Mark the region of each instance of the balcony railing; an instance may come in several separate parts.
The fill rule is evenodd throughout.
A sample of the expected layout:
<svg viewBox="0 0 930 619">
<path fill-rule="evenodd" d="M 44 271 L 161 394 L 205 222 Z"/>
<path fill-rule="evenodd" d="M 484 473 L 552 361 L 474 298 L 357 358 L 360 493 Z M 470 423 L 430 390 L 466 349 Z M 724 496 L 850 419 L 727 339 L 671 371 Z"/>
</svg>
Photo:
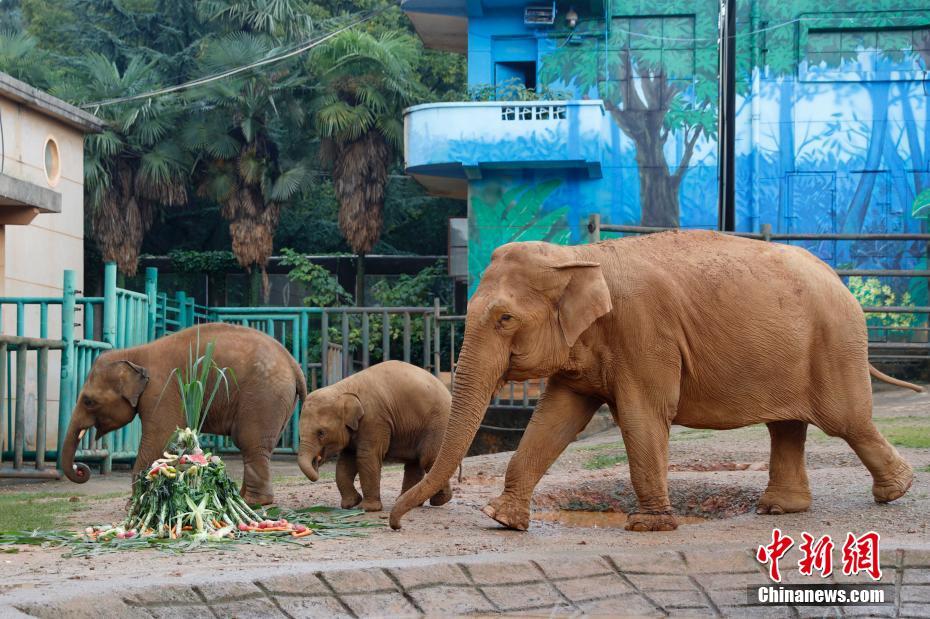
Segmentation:
<svg viewBox="0 0 930 619">
<path fill-rule="evenodd" d="M 405 111 L 405 162 L 407 171 L 412 174 L 459 179 L 480 179 L 485 171 L 491 169 L 580 168 L 594 178 L 600 177 L 603 146 L 603 127 L 605 112 L 601 100 L 587 101 L 471 102 L 426 104 L 412 107 Z"/>
</svg>

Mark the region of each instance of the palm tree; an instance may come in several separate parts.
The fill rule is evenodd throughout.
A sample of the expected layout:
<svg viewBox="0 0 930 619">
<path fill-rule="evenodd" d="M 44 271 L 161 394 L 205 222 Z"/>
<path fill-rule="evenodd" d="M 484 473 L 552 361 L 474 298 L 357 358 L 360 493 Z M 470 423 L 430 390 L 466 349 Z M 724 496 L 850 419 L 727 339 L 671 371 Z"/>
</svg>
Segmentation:
<svg viewBox="0 0 930 619">
<path fill-rule="evenodd" d="M 364 301 L 364 256 L 370 252 L 378 241 L 382 230 L 384 197 L 390 168 L 403 142 L 402 110 L 423 90 L 416 76 L 417 45 L 409 36 L 392 32 L 374 36 L 366 32 L 349 29 L 310 55 L 310 65 L 320 78 L 312 106 L 317 130 L 322 140 L 320 154 L 323 163 L 331 166 L 335 192 L 340 204 L 339 219 L 340 230 L 357 256 L 355 299 L 360 306 Z"/>
<path fill-rule="evenodd" d="M 294 97 L 305 78 L 292 64 L 276 64 L 273 70 L 265 70 L 217 81 L 192 91 L 187 98 L 193 112 L 183 131 L 185 144 L 197 155 L 199 171 L 196 192 L 202 197 L 213 200 L 221 206 L 221 214 L 228 221 L 233 251 L 240 265 L 255 276 L 261 275 L 263 292 L 266 299 L 269 291 L 265 268 L 273 250 L 273 240 L 282 205 L 304 187 L 308 171 L 301 159 L 299 150 L 294 154 L 294 133 L 300 131 L 305 113 Z M 272 40 L 267 36 L 240 32 L 227 35 L 208 44 L 202 58 L 202 71 L 206 73 L 247 64 L 276 52 Z"/>
<path fill-rule="evenodd" d="M 38 40 L 27 33 L 10 30 L 0 30 L 0 70 L 37 88 L 46 88 L 49 76 L 48 65 L 48 55 L 38 47 Z"/>
<path fill-rule="evenodd" d="M 120 271 L 129 277 L 135 274 L 144 234 L 150 227 L 159 206 L 178 206 L 188 203 L 187 182 L 188 157 L 172 134 L 181 113 L 176 100 L 170 96 L 111 105 L 91 110 L 108 123 L 103 133 L 87 135 L 84 151 L 85 194 L 92 231 L 105 261 L 115 261 Z M 143 93 L 159 86 L 159 79 L 151 64 L 137 58 L 130 60 L 123 71 L 101 54 L 91 54 L 83 61 L 80 76 L 53 90 L 54 94 L 78 104 Z"/>
</svg>

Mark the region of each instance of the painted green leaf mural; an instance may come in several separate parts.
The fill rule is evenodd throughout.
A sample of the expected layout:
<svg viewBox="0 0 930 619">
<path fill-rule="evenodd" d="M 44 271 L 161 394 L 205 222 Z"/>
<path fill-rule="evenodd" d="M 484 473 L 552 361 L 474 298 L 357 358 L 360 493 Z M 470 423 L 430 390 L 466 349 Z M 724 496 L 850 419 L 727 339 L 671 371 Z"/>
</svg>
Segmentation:
<svg viewBox="0 0 930 619">
<path fill-rule="evenodd" d="M 544 241 L 566 244 L 570 241 L 570 232 L 567 225 L 568 206 L 561 206 L 542 214 L 543 206 L 564 181 L 560 179 L 551 179 L 535 184 L 520 184 L 507 189 L 505 183 L 495 181 L 482 187 L 471 196 L 472 219 L 469 234 L 469 270 L 472 279 L 471 284 L 472 291 L 477 285 L 480 275 L 490 262 L 492 252 L 501 245 L 512 242 L 531 241 Z"/>
<path fill-rule="evenodd" d="M 912 217 L 919 218 L 927 218 L 930 214 L 930 188 L 924 190 L 916 196 L 912 208 Z"/>
</svg>

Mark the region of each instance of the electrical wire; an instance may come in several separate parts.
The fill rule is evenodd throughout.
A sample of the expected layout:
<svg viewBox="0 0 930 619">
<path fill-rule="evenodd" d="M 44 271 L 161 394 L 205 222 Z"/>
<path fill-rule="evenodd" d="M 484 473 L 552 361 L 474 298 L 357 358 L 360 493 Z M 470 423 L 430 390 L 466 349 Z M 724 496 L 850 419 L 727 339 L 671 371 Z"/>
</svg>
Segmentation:
<svg viewBox="0 0 930 619">
<path fill-rule="evenodd" d="M 151 98 L 207 84 L 218 80 L 227 78 L 250 70 L 287 59 L 305 52 L 343 33 L 372 19 L 394 5 L 388 5 L 375 10 L 345 26 L 320 37 L 307 40 L 295 49 L 242 66 L 172 86 L 166 87 L 135 95 L 107 99 L 80 105 L 83 109 L 97 109 L 108 106 L 143 99 Z"/>
</svg>

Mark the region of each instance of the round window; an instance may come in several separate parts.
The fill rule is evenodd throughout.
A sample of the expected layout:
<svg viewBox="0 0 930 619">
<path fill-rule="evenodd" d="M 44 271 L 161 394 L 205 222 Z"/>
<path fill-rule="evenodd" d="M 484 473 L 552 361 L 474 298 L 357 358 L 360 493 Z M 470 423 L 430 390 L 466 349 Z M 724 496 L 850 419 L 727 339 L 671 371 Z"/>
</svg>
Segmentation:
<svg viewBox="0 0 930 619">
<path fill-rule="evenodd" d="M 44 156 L 45 171 L 49 185 L 54 185 L 58 182 L 60 175 L 60 156 L 57 142 L 51 137 L 46 140 Z"/>
</svg>

